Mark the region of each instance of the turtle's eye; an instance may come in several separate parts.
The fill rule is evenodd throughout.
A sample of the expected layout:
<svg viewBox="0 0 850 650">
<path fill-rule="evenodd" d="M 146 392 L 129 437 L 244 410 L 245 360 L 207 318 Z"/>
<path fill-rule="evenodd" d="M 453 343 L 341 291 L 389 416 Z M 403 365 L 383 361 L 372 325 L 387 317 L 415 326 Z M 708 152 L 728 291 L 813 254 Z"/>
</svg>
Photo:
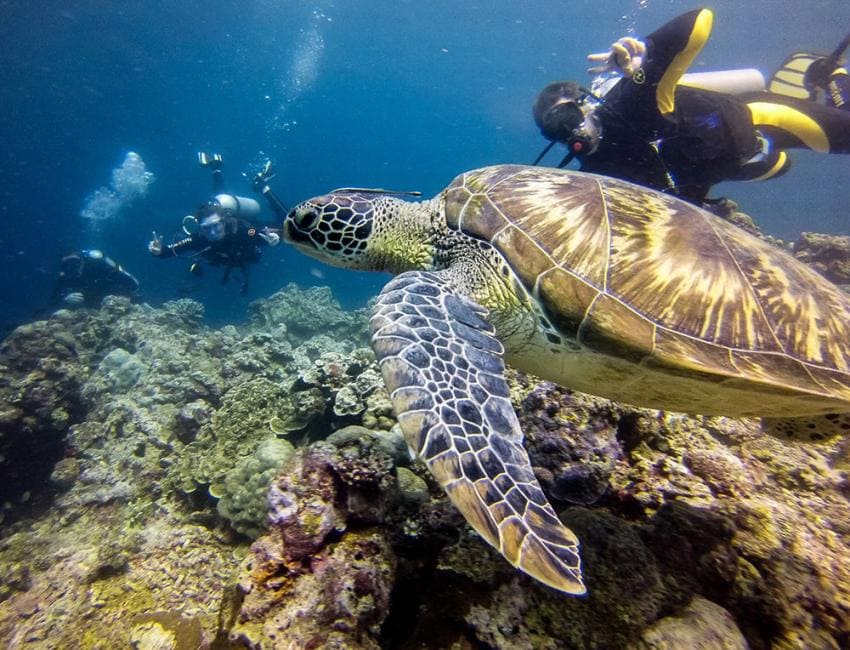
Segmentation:
<svg viewBox="0 0 850 650">
<path fill-rule="evenodd" d="M 315 210 L 311 209 L 309 209 L 302 211 L 298 211 L 293 215 L 292 219 L 295 225 L 300 229 L 305 230 L 310 228 L 315 223 L 319 216 Z"/>
</svg>

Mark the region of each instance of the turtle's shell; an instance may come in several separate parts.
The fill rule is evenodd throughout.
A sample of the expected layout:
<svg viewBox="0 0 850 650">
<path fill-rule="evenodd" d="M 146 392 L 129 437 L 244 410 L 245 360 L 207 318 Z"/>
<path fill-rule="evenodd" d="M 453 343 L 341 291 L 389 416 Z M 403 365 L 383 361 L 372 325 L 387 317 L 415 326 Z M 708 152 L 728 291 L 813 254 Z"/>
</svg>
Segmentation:
<svg viewBox="0 0 850 650">
<path fill-rule="evenodd" d="M 699 377 L 732 388 L 758 386 L 766 399 L 800 403 L 783 410 L 802 414 L 850 411 L 850 296 L 787 253 L 690 204 L 664 194 L 615 179 L 565 170 L 503 165 L 471 171 L 457 177 L 444 192 L 446 217 L 449 227 L 493 244 L 512 268 L 524 288 L 559 333 L 590 351 L 683 378 Z"/>
</svg>

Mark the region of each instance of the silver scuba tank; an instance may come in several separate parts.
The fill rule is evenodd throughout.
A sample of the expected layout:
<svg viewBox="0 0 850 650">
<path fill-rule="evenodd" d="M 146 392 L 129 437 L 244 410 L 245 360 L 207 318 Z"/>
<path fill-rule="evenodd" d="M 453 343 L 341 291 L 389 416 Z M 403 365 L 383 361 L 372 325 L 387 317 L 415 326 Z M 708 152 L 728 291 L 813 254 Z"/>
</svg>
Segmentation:
<svg viewBox="0 0 850 650">
<path fill-rule="evenodd" d="M 255 199 L 229 194 L 217 194 L 213 199 L 220 207 L 231 212 L 235 217 L 250 220 L 257 218 L 261 210 L 260 205 Z"/>
</svg>

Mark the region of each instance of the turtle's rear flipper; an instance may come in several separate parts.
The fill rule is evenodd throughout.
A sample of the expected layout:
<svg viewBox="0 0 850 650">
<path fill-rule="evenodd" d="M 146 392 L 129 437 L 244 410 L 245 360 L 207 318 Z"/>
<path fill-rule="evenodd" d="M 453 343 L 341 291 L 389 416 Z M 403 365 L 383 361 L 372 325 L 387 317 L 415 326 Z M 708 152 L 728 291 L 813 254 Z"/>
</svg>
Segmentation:
<svg viewBox="0 0 850 650">
<path fill-rule="evenodd" d="M 762 418 L 762 430 L 772 435 L 782 438 L 814 442 L 822 442 L 837 436 L 850 436 L 850 413 L 827 414 L 827 415 L 793 418 Z"/>
<path fill-rule="evenodd" d="M 370 324 L 373 346 L 402 429 L 409 445 L 423 460 L 454 503 L 480 535 L 503 554 L 510 563 L 553 588 L 575 595 L 584 594 L 576 535 L 561 523 L 536 481 L 522 441 L 522 432 L 511 404 L 504 375 L 503 350 L 491 324 L 484 320 L 486 309 L 454 293 L 450 284 L 441 273 L 410 272 L 399 275 L 385 287 L 375 306 Z"/>
</svg>

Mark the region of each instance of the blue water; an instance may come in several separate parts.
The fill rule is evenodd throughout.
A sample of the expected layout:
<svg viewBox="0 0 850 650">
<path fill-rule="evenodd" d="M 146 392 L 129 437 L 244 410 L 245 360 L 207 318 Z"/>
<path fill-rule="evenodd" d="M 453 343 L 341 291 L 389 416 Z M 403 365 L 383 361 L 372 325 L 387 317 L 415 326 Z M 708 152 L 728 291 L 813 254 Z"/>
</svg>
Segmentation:
<svg viewBox="0 0 850 650">
<path fill-rule="evenodd" d="M 249 1 L 111 2 L 70 0 L 60 3 L 0 2 L 0 293 L 0 332 L 45 308 L 60 256 L 73 248 L 99 246 L 140 278 L 144 300 L 155 305 L 172 298 L 186 277 L 186 260 L 152 260 L 145 247 L 152 231 L 174 234 L 182 218 L 211 194 L 210 178 L 194 158 L 199 148 L 223 153 L 229 192 L 250 194 L 242 173 L 269 156 L 280 171 L 272 184 L 288 204 L 338 186 L 378 186 L 435 193 L 463 169 L 499 162 L 531 162 L 543 143 L 530 117 L 530 105 L 542 85 L 559 78 L 584 78 L 584 54 L 602 50 L 623 33 L 645 34 L 695 5 L 671 0 L 483 2 L 381 0 L 322 2 Z M 850 28 L 850 3 L 840 0 L 797 2 L 723 0 L 713 3 L 716 27 L 692 71 L 754 66 L 769 74 L 795 48 L 829 51 Z M 734 198 L 770 233 L 793 240 L 800 230 L 850 232 L 850 158 L 795 152 L 795 168 L 783 178 L 762 184 L 725 184 L 713 192 Z M 205 303 L 212 323 L 241 322 L 248 303 L 292 281 L 304 286 L 329 283 L 345 306 L 358 306 L 379 290 L 386 278 L 326 268 L 283 245 L 267 252 L 254 272 L 249 296 L 239 296 L 237 284 L 221 287 L 215 269 L 192 295 Z M 128 151 L 138 152 L 156 178 L 146 194 L 96 229 L 79 215 L 90 193 L 105 185 Z"/>
</svg>

